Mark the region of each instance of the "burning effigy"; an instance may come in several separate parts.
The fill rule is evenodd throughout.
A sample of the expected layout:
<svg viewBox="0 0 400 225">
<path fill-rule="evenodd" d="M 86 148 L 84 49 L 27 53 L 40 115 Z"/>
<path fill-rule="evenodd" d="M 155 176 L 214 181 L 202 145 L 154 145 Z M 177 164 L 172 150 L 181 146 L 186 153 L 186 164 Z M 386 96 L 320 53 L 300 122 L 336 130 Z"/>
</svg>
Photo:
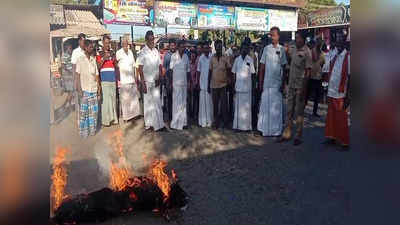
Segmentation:
<svg viewBox="0 0 400 225">
<path fill-rule="evenodd" d="M 167 162 L 160 160 L 155 160 L 151 163 L 146 176 L 134 176 L 124 156 L 122 142 L 122 131 L 119 130 L 110 137 L 110 143 L 118 157 L 117 162 L 111 162 L 109 186 L 90 193 L 85 193 L 74 196 L 69 196 L 65 194 L 65 188 L 67 184 L 67 171 L 65 163 L 67 150 L 62 148 L 57 149 L 53 164 L 53 169 L 51 193 L 52 207 L 53 216 L 52 221 L 56 224 L 60 225 L 65 224 L 76 224 L 90 222 L 101 222 L 113 217 L 134 213 L 140 211 L 150 211 L 158 214 L 169 220 L 169 216 L 168 212 L 172 209 L 179 209 L 187 206 L 187 195 L 180 186 L 178 178 L 174 170 L 169 173 L 166 173 Z"/>
</svg>

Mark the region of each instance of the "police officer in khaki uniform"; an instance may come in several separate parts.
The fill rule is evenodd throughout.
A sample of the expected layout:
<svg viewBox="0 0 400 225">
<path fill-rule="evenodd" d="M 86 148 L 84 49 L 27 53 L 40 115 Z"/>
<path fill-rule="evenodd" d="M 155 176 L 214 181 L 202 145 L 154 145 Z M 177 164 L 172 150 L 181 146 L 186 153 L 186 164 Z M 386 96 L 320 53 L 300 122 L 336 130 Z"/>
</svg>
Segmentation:
<svg viewBox="0 0 400 225">
<path fill-rule="evenodd" d="M 289 85 L 287 103 L 287 121 L 285 129 L 282 136 L 277 142 L 284 142 L 290 140 L 291 136 L 293 121 L 294 112 L 296 116 L 296 132 L 295 139 L 293 145 L 300 145 L 302 142 L 302 134 L 304 117 L 305 99 L 307 84 L 309 78 L 311 73 L 312 63 L 312 57 L 310 49 L 305 45 L 305 39 L 303 34 L 297 31 L 296 36 L 296 48 L 290 49 L 288 57 L 290 61 Z"/>
</svg>

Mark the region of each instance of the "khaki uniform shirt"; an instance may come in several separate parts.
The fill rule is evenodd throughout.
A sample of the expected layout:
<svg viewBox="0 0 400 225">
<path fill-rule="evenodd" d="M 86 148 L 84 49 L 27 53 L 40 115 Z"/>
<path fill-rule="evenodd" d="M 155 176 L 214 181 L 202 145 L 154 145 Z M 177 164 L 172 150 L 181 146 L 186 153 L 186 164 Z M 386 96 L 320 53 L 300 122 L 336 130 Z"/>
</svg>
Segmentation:
<svg viewBox="0 0 400 225">
<path fill-rule="evenodd" d="M 292 88 L 302 88 L 304 85 L 305 73 L 306 69 L 311 69 L 312 67 L 312 58 L 310 49 L 305 45 L 303 47 L 299 49 L 295 48 L 290 50 L 289 54 L 291 57 L 291 61 L 289 77 L 289 87 Z"/>
<path fill-rule="evenodd" d="M 322 67 L 325 63 L 325 55 L 326 54 L 322 53 L 321 54 L 317 61 L 313 62 L 315 61 L 312 62 L 311 77 L 313 79 L 317 80 L 321 80 L 322 78 Z"/>
<path fill-rule="evenodd" d="M 218 58 L 215 54 L 211 59 L 210 66 L 210 70 L 212 70 L 212 72 L 211 85 L 210 83 L 211 88 L 220 88 L 224 87 L 228 85 L 228 77 L 227 73 L 232 66 L 231 67 L 231 62 L 230 58 L 226 56 L 221 56 L 218 61 Z"/>
</svg>

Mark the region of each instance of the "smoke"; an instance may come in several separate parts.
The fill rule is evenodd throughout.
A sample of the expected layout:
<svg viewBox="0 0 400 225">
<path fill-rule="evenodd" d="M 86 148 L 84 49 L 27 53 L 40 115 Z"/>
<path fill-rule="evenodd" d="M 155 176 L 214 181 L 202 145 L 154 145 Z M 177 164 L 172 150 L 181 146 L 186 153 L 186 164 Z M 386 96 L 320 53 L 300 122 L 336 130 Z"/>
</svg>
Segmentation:
<svg viewBox="0 0 400 225">
<path fill-rule="evenodd" d="M 96 143 L 94 150 L 94 155 L 97 161 L 102 178 L 109 180 L 110 178 L 111 171 L 111 167 L 112 163 L 119 168 L 125 168 L 129 170 L 132 168 L 129 162 L 125 156 L 121 157 L 119 157 L 117 153 L 107 141 L 101 140 Z"/>
<path fill-rule="evenodd" d="M 111 146 L 103 140 L 97 142 L 94 149 L 94 154 L 98 164 L 102 177 L 105 178 L 109 179 L 110 172 L 111 168 L 112 156 L 113 150 Z"/>
</svg>

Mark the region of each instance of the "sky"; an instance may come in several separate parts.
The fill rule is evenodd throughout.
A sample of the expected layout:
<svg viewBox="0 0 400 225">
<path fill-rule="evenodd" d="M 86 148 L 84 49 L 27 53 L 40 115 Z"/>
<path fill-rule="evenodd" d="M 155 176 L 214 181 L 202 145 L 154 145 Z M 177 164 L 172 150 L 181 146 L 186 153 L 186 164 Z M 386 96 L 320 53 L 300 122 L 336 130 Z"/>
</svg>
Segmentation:
<svg viewBox="0 0 400 225">
<path fill-rule="evenodd" d="M 340 4 L 338 3 L 343 3 L 347 5 L 350 4 L 350 0 L 336 0 L 337 3 Z"/>
</svg>

